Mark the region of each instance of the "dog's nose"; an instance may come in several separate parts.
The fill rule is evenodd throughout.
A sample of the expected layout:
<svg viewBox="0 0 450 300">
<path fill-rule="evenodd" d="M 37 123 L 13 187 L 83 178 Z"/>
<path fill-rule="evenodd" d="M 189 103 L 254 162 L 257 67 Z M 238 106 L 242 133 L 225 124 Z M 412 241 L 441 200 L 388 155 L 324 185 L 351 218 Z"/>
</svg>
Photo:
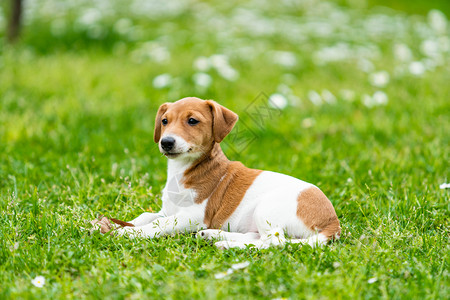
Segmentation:
<svg viewBox="0 0 450 300">
<path fill-rule="evenodd" d="M 163 137 L 165 138 L 161 139 L 161 146 L 163 150 L 168 151 L 169 151 L 174 147 L 175 143 L 175 139 L 172 137 Z"/>
</svg>

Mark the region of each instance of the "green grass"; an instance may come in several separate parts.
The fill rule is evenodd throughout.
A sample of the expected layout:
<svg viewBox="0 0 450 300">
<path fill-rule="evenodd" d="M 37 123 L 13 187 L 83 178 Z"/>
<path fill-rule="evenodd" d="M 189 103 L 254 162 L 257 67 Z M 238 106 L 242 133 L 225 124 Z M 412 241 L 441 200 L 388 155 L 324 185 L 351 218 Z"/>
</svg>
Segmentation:
<svg viewBox="0 0 450 300">
<path fill-rule="evenodd" d="M 122 10 L 102 21 L 108 34 L 96 39 L 89 37 L 89 30 L 69 26 L 63 35 L 52 36 L 50 17 L 39 10 L 25 28 L 23 38 L 15 47 L 0 45 L 0 299 L 57 298 L 104 298 L 108 299 L 181 298 L 200 299 L 223 298 L 356 299 L 445 299 L 449 297 L 449 191 L 439 189 L 439 185 L 449 181 L 450 77 L 448 53 L 443 50 L 443 62 L 418 77 L 408 73 L 408 63 L 399 62 L 392 54 L 392 47 L 399 42 L 409 45 L 416 61 L 428 59 L 421 51 L 420 44 L 424 39 L 449 37 L 447 33 L 420 35 L 416 29 L 429 23 L 425 17 L 408 15 L 403 12 L 386 11 L 386 16 L 403 23 L 405 30 L 371 36 L 365 30 L 361 36 L 348 30 L 362 28 L 361 23 L 380 11 L 368 8 L 331 6 L 348 16 L 350 26 L 326 37 L 312 34 L 300 43 L 277 31 L 271 36 L 256 36 L 227 17 L 234 13 L 232 4 L 217 2 L 211 13 L 234 29 L 219 38 L 219 29 L 204 25 L 202 15 L 196 14 L 203 6 L 194 6 L 173 17 L 165 13 L 150 19 Z M 257 137 L 240 154 L 231 150 L 229 140 L 223 148 L 230 159 L 240 160 L 249 167 L 282 172 L 316 184 L 329 196 L 341 221 L 343 233 L 339 241 L 320 249 L 290 244 L 265 250 L 219 250 L 192 235 L 178 235 L 150 240 L 132 240 L 86 233 L 79 228 L 102 212 L 127 221 L 148 210 L 157 211 L 161 205 L 160 195 L 166 177 L 166 159 L 160 155 L 152 137 L 154 117 L 159 104 L 192 95 L 215 100 L 238 113 Z M 353 47 L 375 45 L 381 55 L 368 58 L 376 70 L 386 70 L 390 75 L 389 84 L 381 88 L 371 86 L 368 73 L 359 70 L 358 59 L 351 58 L 323 65 L 315 63 L 314 54 L 317 50 L 344 41 Z M 213 70 L 206 71 L 214 81 L 207 89 L 196 87 L 193 80 L 193 61 L 200 56 L 208 56 L 225 52 L 240 76 L 236 81 L 228 81 Z M 262 92 L 270 95 L 276 92 L 286 96 L 292 104 L 278 115 L 265 118 L 261 128 L 248 116 L 257 106 L 246 107 Z M 311 14 L 320 20 L 329 13 L 301 7 L 290 8 L 275 3 L 258 6 L 243 4 L 271 20 L 283 20 Z M 170 59 L 165 61 L 143 58 L 139 51 L 145 41 L 166 35 L 157 42 L 171 53 Z M 134 41 L 112 31 L 112 26 L 118 17 L 127 17 L 145 33 Z M 295 67 L 285 67 L 272 63 L 270 50 L 292 51 L 297 59 Z M 336 102 L 314 106 L 307 97 L 310 91 L 324 89 L 336 94 Z M 361 99 L 381 89 L 389 98 L 387 105 L 367 107 Z M 173 79 L 168 87 L 158 89 L 153 86 L 153 78 L 163 73 L 171 74 Z M 221 279 L 214 278 L 235 263 L 249 261 L 249 266 Z M 34 287 L 30 281 L 40 274 L 47 279 L 43 288 Z M 356 95 L 354 101 L 346 101 L 340 92 L 350 88 Z M 65 15 L 69 24 L 76 24 L 77 12 L 76 8 Z M 236 49 L 252 47 L 252 54 L 247 56 Z M 432 8 L 423 3 L 424 14 Z M 197 35 L 185 34 L 186 27 Z M 307 24 L 306 18 L 296 23 Z M 243 135 L 244 143 L 251 137 Z"/>
</svg>

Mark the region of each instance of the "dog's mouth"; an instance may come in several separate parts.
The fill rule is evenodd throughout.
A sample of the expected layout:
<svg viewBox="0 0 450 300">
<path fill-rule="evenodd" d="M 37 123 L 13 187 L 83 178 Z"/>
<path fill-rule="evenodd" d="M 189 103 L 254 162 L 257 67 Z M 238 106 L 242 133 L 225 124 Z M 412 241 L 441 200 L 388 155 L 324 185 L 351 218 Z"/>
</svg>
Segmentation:
<svg viewBox="0 0 450 300">
<path fill-rule="evenodd" d="M 184 153 L 179 152 L 181 153 L 175 153 L 165 152 L 167 153 L 163 153 L 166 157 L 171 158 L 175 158 L 181 155 L 182 154 Z"/>
<path fill-rule="evenodd" d="M 163 153 L 166 157 L 171 158 L 175 158 L 183 154 L 190 153 L 192 150 L 192 148 L 189 148 L 187 151 L 183 152 L 165 152 Z"/>
</svg>

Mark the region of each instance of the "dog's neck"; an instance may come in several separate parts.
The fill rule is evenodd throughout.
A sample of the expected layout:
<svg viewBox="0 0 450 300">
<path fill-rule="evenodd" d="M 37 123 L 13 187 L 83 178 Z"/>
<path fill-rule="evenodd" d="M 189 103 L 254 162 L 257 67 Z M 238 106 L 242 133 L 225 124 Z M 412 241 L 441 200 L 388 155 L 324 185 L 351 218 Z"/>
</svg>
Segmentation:
<svg viewBox="0 0 450 300">
<path fill-rule="evenodd" d="M 174 176 L 176 176 L 178 182 L 182 183 L 184 188 L 195 190 L 196 196 L 195 202 L 199 203 L 208 198 L 214 191 L 223 178 L 224 178 L 231 163 L 225 155 L 218 143 L 214 143 L 210 151 L 208 151 L 201 156 L 194 160 L 178 159 L 169 160 L 168 175 L 168 181 L 173 180 Z"/>
<path fill-rule="evenodd" d="M 175 159 L 168 159 L 168 179 L 172 178 L 181 174 L 183 174 L 183 177 L 189 177 L 198 173 L 209 175 L 213 175 L 210 172 L 215 170 L 214 174 L 217 174 L 217 176 L 223 176 L 227 167 L 229 162 L 230 162 L 223 152 L 221 148 L 219 143 L 215 143 L 210 150 L 198 157 L 193 156 L 189 157 L 182 157 Z M 220 172 L 216 171 L 220 170 Z"/>
<path fill-rule="evenodd" d="M 193 188 L 197 194 L 195 201 L 196 203 L 200 203 L 211 196 L 225 176 L 231 163 L 225 155 L 218 143 L 214 143 L 213 147 L 206 153 L 192 164 L 184 173 L 183 179 L 183 183 L 186 188 Z"/>
<path fill-rule="evenodd" d="M 226 157 L 221 148 L 219 143 L 214 143 L 214 144 L 210 151 L 209 151 L 204 154 L 191 165 L 189 169 L 187 169 L 185 173 L 187 175 L 195 170 L 202 169 L 210 170 L 221 165 L 223 166 L 228 164 L 229 162 L 228 158 Z"/>
<path fill-rule="evenodd" d="M 179 158 L 177 159 L 168 159 L 167 178 L 168 180 L 174 177 L 175 176 L 179 176 L 180 174 L 184 174 L 185 171 L 192 165 L 194 160 L 190 158 Z"/>
</svg>

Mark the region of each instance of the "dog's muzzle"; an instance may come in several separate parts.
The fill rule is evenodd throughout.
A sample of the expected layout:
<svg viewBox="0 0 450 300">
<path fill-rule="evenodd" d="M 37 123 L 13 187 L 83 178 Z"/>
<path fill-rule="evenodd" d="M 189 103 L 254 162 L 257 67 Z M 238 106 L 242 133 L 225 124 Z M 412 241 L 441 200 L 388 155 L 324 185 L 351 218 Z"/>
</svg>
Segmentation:
<svg viewBox="0 0 450 300">
<path fill-rule="evenodd" d="M 161 147 L 164 151 L 170 151 L 174 148 L 175 144 L 175 139 L 172 137 L 165 137 L 160 141 Z"/>
</svg>

